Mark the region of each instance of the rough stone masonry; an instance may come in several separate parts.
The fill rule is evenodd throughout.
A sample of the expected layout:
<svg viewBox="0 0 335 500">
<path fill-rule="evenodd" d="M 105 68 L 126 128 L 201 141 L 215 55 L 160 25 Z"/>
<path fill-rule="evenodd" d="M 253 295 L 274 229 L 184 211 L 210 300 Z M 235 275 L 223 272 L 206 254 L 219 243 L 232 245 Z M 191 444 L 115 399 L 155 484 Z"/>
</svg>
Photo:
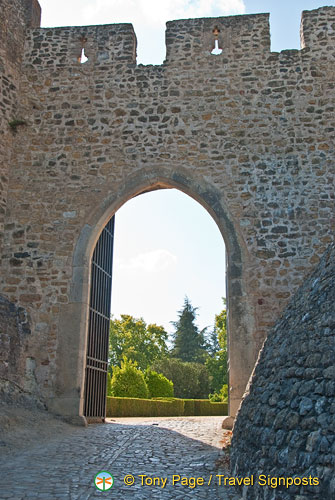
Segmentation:
<svg viewBox="0 0 335 500">
<path fill-rule="evenodd" d="M 135 195 L 157 188 L 177 188 L 196 199 L 210 212 L 223 236 L 228 254 L 228 299 L 230 386 L 230 413 L 235 415 L 267 331 L 331 242 L 334 225 L 335 35 L 335 7 L 302 12 L 301 49 L 271 52 L 268 14 L 182 20 L 167 22 L 165 62 L 158 66 L 136 65 L 136 37 L 131 24 L 54 28 L 40 28 L 40 8 L 37 0 L 0 0 L 0 126 L 0 187 L 1 319 L 0 375 L 43 399 L 51 411 L 72 416 L 82 414 L 91 254 L 101 230 L 117 209 Z M 216 39 L 223 53 L 211 55 Z M 84 65 L 79 62 L 83 47 L 88 60 Z"/>
<path fill-rule="evenodd" d="M 302 285 L 267 338 L 245 395 L 235 424 L 232 445 L 232 457 L 233 473 L 248 476 L 253 474 L 257 477 L 263 476 L 260 483 L 256 479 L 254 487 L 245 489 L 243 498 L 252 499 L 276 500 L 335 499 L 335 399 L 335 246 L 331 245 L 324 254 L 317 269 Z M 273 487 L 273 481 L 280 477 L 295 480 L 289 487 Z M 318 485 L 308 480 L 309 478 L 318 478 Z"/>
</svg>

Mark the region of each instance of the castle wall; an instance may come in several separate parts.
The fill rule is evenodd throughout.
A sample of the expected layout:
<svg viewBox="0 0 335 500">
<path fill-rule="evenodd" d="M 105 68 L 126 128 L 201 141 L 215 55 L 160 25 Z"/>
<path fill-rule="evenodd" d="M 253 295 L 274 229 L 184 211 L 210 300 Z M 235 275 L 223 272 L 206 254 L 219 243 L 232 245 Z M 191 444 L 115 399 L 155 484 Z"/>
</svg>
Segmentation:
<svg viewBox="0 0 335 500">
<path fill-rule="evenodd" d="M 4 233 L 14 227 L 11 223 L 6 224 L 6 218 L 8 209 L 7 200 L 11 171 L 14 155 L 15 142 L 20 139 L 16 132 L 15 122 L 23 119 L 20 108 L 20 84 L 22 72 L 22 64 L 26 34 L 26 29 L 35 26 L 39 26 L 41 10 L 37 0 L 26 0 L 22 2 L 17 0 L 0 0 L 0 7 L 0 143 L 0 263 L 6 251 L 3 245 Z M 1 335 L 0 348 L 0 377 L 8 377 L 14 382 L 25 385 L 25 365 L 29 356 L 20 356 L 24 348 L 25 340 L 30 333 L 26 311 L 20 307 L 0 296 L 0 331 Z M 7 285 L 19 282 L 17 278 L 12 275 L 7 277 Z M 1 271 L 2 281 L 7 273 L 6 265 Z"/>
<path fill-rule="evenodd" d="M 162 66 L 136 66 L 136 37 L 130 24 L 100 26 L 33 29 L 27 30 L 17 114 L 27 121 L 14 136 L 2 270 L 1 292 L 11 301 L 25 308 L 30 317 L 32 333 L 18 356 L 35 360 L 41 395 L 51 399 L 64 392 L 64 382 L 58 381 L 59 373 L 67 369 L 66 352 L 76 357 L 66 380 L 72 380 L 71 393 L 75 399 L 82 389 L 85 316 L 89 279 L 89 259 L 99 232 L 120 205 L 142 190 L 161 186 L 178 187 L 194 197 L 210 211 L 224 236 L 229 256 L 229 337 L 233 412 L 236 410 L 260 348 L 269 328 L 294 292 L 319 259 L 331 239 L 331 227 L 334 211 L 334 61 L 333 28 L 335 8 L 325 8 L 302 14 L 304 49 L 271 53 L 268 19 L 266 14 L 174 21 L 167 24 L 167 59 Z M 215 37 L 213 30 L 217 33 L 222 55 L 211 55 Z M 77 62 L 83 47 L 88 58 L 84 65 Z M 75 259 L 76 251 L 83 254 L 80 266 Z"/>
<path fill-rule="evenodd" d="M 254 475 L 255 485 L 245 489 L 243 497 L 249 500 L 275 498 L 279 500 L 333 498 L 335 490 L 334 469 L 334 459 L 335 428 L 334 421 L 335 369 L 334 365 L 335 353 L 334 331 L 335 323 L 334 307 L 335 297 L 335 248 L 332 244 L 327 250 L 316 270 L 301 287 L 269 335 L 262 350 L 236 420 L 232 444 L 232 474 L 247 477 Z M 303 485 L 299 479 L 288 488 L 282 486 L 274 488 L 276 478 L 293 476 L 299 478 L 306 478 Z M 309 477 L 317 478 L 319 484 L 310 484 Z M 273 486 L 267 482 L 269 477 Z M 261 485 L 258 479 L 261 474 Z"/>
<path fill-rule="evenodd" d="M 39 25 L 40 8 L 37 0 L 26 0 L 22 2 L 18 0 L 1 0 L 0 5 L 0 107 L 1 111 L 0 118 L 0 253 L 1 253 L 6 207 L 11 153 L 13 144 L 13 131 L 8 124 L 19 118 L 18 101 L 19 86 L 24 48 L 26 28 Z"/>
</svg>

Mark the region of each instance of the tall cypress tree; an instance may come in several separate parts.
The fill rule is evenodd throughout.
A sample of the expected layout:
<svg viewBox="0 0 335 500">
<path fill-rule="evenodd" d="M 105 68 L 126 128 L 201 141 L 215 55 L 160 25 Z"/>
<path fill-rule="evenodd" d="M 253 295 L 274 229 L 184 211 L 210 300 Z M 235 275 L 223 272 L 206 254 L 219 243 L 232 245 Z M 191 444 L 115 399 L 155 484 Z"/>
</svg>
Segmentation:
<svg viewBox="0 0 335 500">
<path fill-rule="evenodd" d="M 188 298 L 189 297 L 185 297 L 183 309 L 178 312 L 179 319 L 175 322 L 171 322 L 175 326 L 175 331 L 173 339 L 173 347 L 171 353 L 173 357 L 180 359 L 183 361 L 204 362 L 207 356 L 206 350 L 204 346 L 205 343 L 204 338 L 204 330 L 199 332 L 199 330 L 195 323 L 197 308 L 194 308 Z"/>
</svg>

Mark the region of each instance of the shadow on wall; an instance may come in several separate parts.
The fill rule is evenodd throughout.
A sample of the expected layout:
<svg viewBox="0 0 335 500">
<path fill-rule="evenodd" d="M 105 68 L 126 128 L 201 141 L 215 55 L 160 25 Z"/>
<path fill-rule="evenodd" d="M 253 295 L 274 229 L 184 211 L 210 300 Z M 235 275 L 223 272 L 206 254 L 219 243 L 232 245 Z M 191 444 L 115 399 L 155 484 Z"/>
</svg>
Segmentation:
<svg viewBox="0 0 335 500">
<path fill-rule="evenodd" d="M 3 388 L 7 387 L 8 380 L 15 384 L 20 382 L 26 371 L 28 367 L 24 366 L 24 362 L 17 354 L 25 345 L 31 334 L 30 323 L 30 319 L 25 309 L 16 305 L 0 295 L 0 379 L 6 382 Z M 28 386 L 26 389 L 29 390 Z"/>
<path fill-rule="evenodd" d="M 335 393 L 335 314 L 334 310 L 335 296 L 335 249 L 334 244 L 327 249 L 314 273 L 304 282 L 269 335 L 261 352 L 236 420 L 232 444 L 232 473 L 244 476 L 264 474 L 271 477 L 296 477 L 295 484 L 287 488 L 278 488 L 278 499 L 304 498 L 315 499 L 335 499 L 334 455 L 335 439 L 334 399 Z M 263 498 L 266 489 L 269 499 L 274 490 L 268 483 L 264 486 L 256 485 L 248 490 L 246 498 L 250 499 Z"/>
</svg>

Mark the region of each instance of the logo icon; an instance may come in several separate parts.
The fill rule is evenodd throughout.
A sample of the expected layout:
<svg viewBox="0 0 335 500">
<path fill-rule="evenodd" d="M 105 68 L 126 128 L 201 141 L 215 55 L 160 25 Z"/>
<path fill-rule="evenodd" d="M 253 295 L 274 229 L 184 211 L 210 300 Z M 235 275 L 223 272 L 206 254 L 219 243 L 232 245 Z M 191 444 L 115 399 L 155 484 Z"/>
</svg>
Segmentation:
<svg viewBox="0 0 335 500">
<path fill-rule="evenodd" d="M 112 475 L 109 472 L 105 471 L 101 471 L 95 476 L 94 483 L 97 489 L 101 491 L 107 491 L 112 488 L 112 487 L 114 483 L 114 479 Z"/>
</svg>

